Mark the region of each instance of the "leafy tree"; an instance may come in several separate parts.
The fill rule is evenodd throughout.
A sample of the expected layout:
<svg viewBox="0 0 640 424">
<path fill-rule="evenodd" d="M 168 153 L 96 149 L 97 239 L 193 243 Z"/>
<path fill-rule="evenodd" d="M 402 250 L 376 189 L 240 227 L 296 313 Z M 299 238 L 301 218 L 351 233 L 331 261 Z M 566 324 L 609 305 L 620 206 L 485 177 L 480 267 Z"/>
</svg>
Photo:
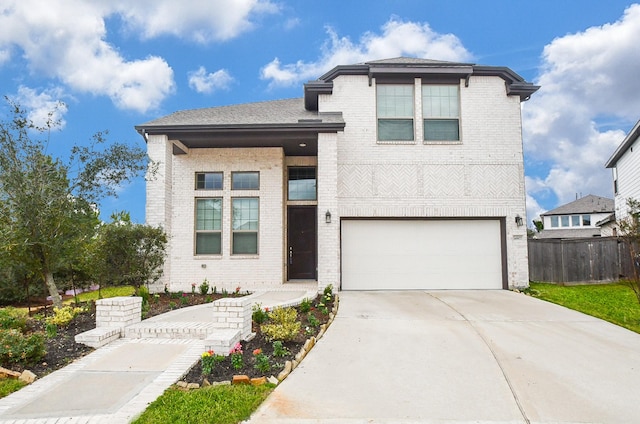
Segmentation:
<svg viewBox="0 0 640 424">
<path fill-rule="evenodd" d="M 165 256 L 165 249 L 167 242 L 167 236 L 162 228 L 132 223 L 129 214 L 124 211 L 111 215 L 112 222 L 101 227 L 97 239 L 97 247 L 95 248 L 97 269 L 101 283 L 108 285 L 133 285 L 137 292 L 141 285 L 153 283 L 161 277 Z"/>
<path fill-rule="evenodd" d="M 534 220 L 532 221 L 535 227 L 536 232 L 540 233 L 544 228 L 544 225 L 542 220 Z"/>
<path fill-rule="evenodd" d="M 640 201 L 632 198 L 627 199 L 628 215 L 623 219 L 619 221 L 619 226 L 622 240 L 625 245 L 630 256 L 632 272 L 632 274 L 627 281 L 629 285 L 635 293 L 638 300 L 640 303 Z"/>
<path fill-rule="evenodd" d="M 143 149 L 118 143 L 105 145 L 104 133 L 96 134 L 89 146 L 73 146 L 67 162 L 46 153 L 48 140 L 32 140 L 31 134 L 43 134 L 59 125 L 50 118 L 45 128 L 37 128 L 26 116 L 26 112 L 18 105 L 9 101 L 13 118 L 0 120 L 0 222 L 0 253 L 15 263 L 22 264 L 32 274 L 44 283 L 57 308 L 62 305 L 54 275 L 57 270 L 70 268 L 83 253 L 82 249 L 95 234 L 98 226 L 98 213 L 95 204 L 105 196 L 115 196 L 118 187 L 143 173 L 147 167 L 147 157 Z"/>
</svg>

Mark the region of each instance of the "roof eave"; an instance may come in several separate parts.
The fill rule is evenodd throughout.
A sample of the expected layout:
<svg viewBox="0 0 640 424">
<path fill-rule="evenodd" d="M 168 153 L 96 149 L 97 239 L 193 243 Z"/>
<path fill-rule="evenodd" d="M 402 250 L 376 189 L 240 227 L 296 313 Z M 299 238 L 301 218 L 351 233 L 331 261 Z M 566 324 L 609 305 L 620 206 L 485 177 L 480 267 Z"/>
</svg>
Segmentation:
<svg viewBox="0 0 640 424">
<path fill-rule="evenodd" d="M 630 147 L 640 136 L 640 119 L 621 143 L 606 163 L 604 168 L 614 168 L 619 160 Z"/>
<path fill-rule="evenodd" d="M 340 131 L 344 130 L 345 122 L 322 122 L 318 119 L 300 119 L 298 123 L 256 124 L 234 124 L 212 125 L 208 124 L 196 125 L 159 125 L 147 126 L 143 125 L 135 126 L 136 131 L 142 135 L 154 135 L 159 134 L 170 135 L 176 133 L 184 134 L 187 133 L 201 133 L 205 132 L 215 134 L 234 132 L 245 132 L 249 133 L 260 132 L 267 132 L 271 133 L 280 132 L 304 132 L 327 133 Z"/>
</svg>

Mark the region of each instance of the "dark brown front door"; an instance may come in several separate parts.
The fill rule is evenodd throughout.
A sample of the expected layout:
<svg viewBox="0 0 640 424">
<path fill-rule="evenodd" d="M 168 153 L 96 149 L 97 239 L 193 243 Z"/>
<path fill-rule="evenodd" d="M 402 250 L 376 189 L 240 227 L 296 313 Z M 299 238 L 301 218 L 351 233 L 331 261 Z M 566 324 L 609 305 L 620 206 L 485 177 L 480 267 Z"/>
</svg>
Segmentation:
<svg viewBox="0 0 640 424">
<path fill-rule="evenodd" d="M 288 209 L 288 248 L 287 252 L 288 256 L 288 280 L 303 279 L 316 279 L 317 246 L 316 223 L 316 206 L 290 206 Z"/>
</svg>

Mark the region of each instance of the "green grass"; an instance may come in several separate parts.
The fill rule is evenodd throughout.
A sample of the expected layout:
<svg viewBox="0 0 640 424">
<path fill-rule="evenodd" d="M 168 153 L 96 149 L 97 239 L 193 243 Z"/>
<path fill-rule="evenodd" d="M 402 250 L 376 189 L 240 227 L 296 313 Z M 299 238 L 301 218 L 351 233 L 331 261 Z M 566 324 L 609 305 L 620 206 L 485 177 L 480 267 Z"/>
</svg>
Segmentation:
<svg viewBox="0 0 640 424">
<path fill-rule="evenodd" d="M 272 385 L 253 386 L 243 385 L 213 386 L 187 392 L 172 388 L 165 391 L 163 395 L 153 402 L 139 418 L 134 421 L 135 424 L 162 423 L 215 424 L 235 424 L 250 417 L 251 413 L 259 406 L 272 390 Z"/>
<path fill-rule="evenodd" d="M 17 379 L 10 378 L 0 379 L 0 399 L 20 389 L 27 384 Z"/>
<path fill-rule="evenodd" d="M 610 322 L 640 334 L 640 305 L 633 291 L 627 286 L 623 284 L 609 284 L 566 286 L 544 283 L 531 283 L 528 291 L 532 296 L 567 307 Z"/>
<path fill-rule="evenodd" d="M 99 294 L 104 298 L 108 298 L 122 296 L 130 296 L 134 294 L 135 290 L 133 286 L 122 286 L 118 287 L 107 287 L 100 290 L 89 292 L 85 292 L 78 294 L 78 302 L 84 302 L 92 300 L 99 300 Z M 65 304 L 74 302 L 76 298 L 66 299 Z"/>
</svg>

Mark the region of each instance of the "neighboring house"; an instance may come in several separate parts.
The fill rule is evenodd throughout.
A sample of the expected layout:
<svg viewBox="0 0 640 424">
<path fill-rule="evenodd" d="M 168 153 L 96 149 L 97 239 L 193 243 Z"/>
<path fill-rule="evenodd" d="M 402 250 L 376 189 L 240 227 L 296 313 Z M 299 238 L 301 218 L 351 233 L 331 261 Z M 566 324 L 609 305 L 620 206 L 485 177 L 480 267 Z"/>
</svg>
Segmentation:
<svg viewBox="0 0 640 424">
<path fill-rule="evenodd" d="M 616 216 L 618 220 L 624 219 L 628 214 L 627 199 L 632 198 L 640 201 L 640 143 L 638 140 L 640 136 L 640 122 L 639 120 L 618 147 L 611 157 L 607 162 L 605 166 L 612 169 L 614 188 L 614 195 Z"/>
<path fill-rule="evenodd" d="M 507 68 L 409 58 L 398 58 L 336 67 L 319 78 L 304 85 L 304 98 L 181 111 L 135 127 L 146 140 L 149 157 L 158 164 L 157 174 L 147 182 L 147 224 L 164 225 L 170 239 L 163 283 L 173 290 L 186 290 L 205 279 L 218 288 L 265 289 L 282 288 L 294 281 L 314 281 L 320 290 L 330 284 L 343 290 L 372 289 L 493 289 L 528 286 L 526 227 L 521 222 L 526 213 L 521 130 L 521 103 L 538 89 Z"/>
<path fill-rule="evenodd" d="M 607 232 L 611 230 L 605 230 L 603 235 L 602 225 L 608 225 L 614 218 L 614 200 L 593 195 L 588 195 L 540 215 L 543 222 L 544 228 L 536 237 L 541 239 L 550 238 L 587 238 L 614 235 Z"/>
</svg>

